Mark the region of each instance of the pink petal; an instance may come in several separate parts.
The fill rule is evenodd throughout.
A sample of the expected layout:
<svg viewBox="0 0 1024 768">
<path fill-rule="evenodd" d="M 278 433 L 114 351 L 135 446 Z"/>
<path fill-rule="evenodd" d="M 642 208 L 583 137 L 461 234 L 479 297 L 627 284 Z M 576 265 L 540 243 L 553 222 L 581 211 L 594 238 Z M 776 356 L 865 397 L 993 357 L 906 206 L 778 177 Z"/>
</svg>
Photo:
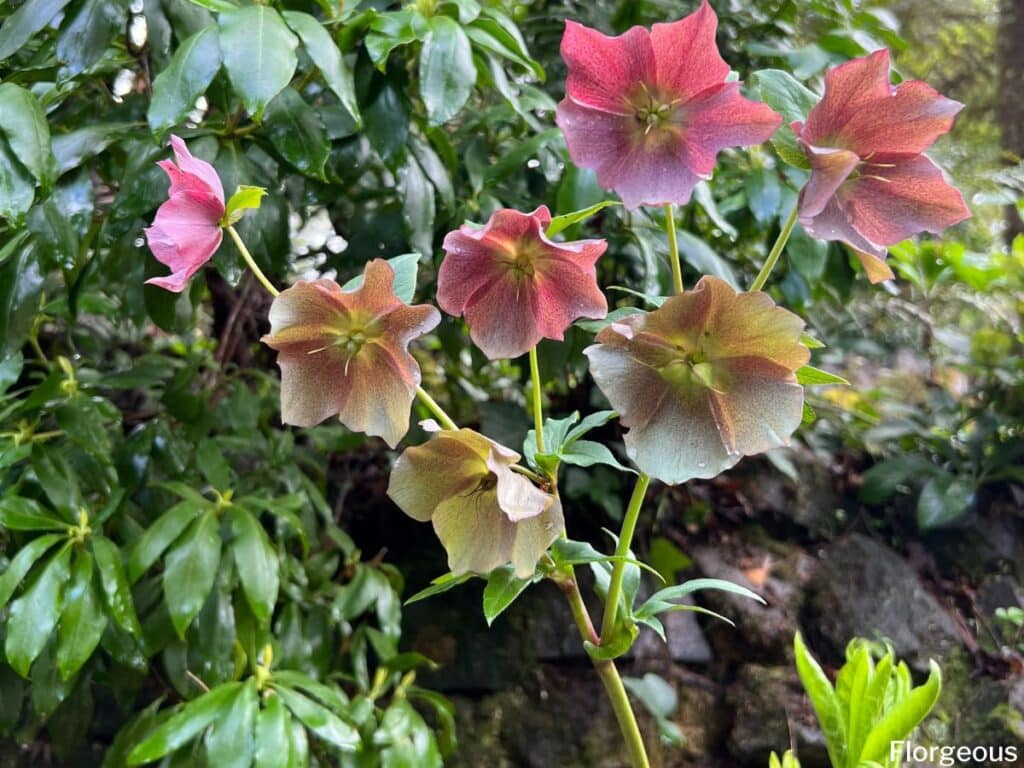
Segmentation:
<svg viewBox="0 0 1024 768">
<path fill-rule="evenodd" d="M 321 423 L 340 411 L 349 383 L 345 376 L 345 356 L 341 349 L 330 348 L 319 351 L 314 343 L 288 345 L 280 350 L 277 359 L 281 372 L 281 418 L 283 423 L 301 427 L 310 427 Z"/>
<path fill-rule="evenodd" d="M 335 384 L 342 396 L 338 414 L 340 421 L 351 430 L 382 438 L 393 449 L 408 432 L 411 405 L 420 381 L 420 370 L 417 362 L 407 351 L 368 342 L 347 364 L 347 371 L 342 371 L 343 380 Z"/>
<path fill-rule="evenodd" d="M 624 115 L 633 113 L 627 101 L 640 84 L 653 82 L 656 70 L 655 57 L 648 31 L 640 27 L 634 27 L 618 37 L 611 37 L 573 21 L 567 21 L 561 45 L 561 54 L 568 67 L 566 86 L 567 97 L 577 103 L 602 111 Z"/>
<path fill-rule="evenodd" d="M 689 200 L 693 189 L 702 178 L 679 157 L 676 146 L 663 143 L 648 150 L 642 141 L 637 141 L 634 118 L 610 114 L 585 107 L 566 99 L 558 105 L 556 121 L 564 133 L 571 158 L 577 166 L 595 170 L 599 184 L 606 189 L 613 189 L 622 199 L 627 208 L 634 209 L 644 205 L 660 205 L 666 203 L 686 204 Z"/>
<path fill-rule="evenodd" d="M 654 24 L 651 33 L 651 41 L 656 60 L 657 74 L 657 84 L 672 95 L 685 101 L 709 87 L 723 83 L 730 71 L 730 67 L 721 57 L 716 43 L 717 17 L 706 0 L 702 1 L 697 11 L 676 22 Z"/>
<path fill-rule="evenodd" d="M 822 149 L 805 144 L 804 149 L 811 162 L 812 170 L 810 177 L 799 198 L 800 216 L 816 216 L 823 210 L 830 200 L 860 162 L 860 158 L 855 152 L 839 149 Z"/>
<path fill-rule="evenodd" d="M 925 155 L 908 157 L 879 155 L 864 166 L 860 177 L 839 195 L 853 227 L 867 239 L 882 246 L 892 245 L 922 231 L 938 234 L 953 225 L 970 217 L 961 193 L 947 182 L 941 169 Z"/>
<path fill-rule="evenodd" d="M 843 242 L 853 249 L 860 260 L 871 282 L 875 283 L 894 278 L 893 272 L 883 261 L 887 253 L 885 248 L 868 240 L 861 234 L 855 230 L 838 199 L 833 196 L 820 213 L 812 217 L 800 216 L 800 223 L 808 234 L 817 239 L 830 241 L 835 240 Z"/>
<path fill-rule="evenodd" d="M 601 319 L 608 313 L 607 300 L 597 285 L 595 269 L 584 270 L 564 259 L 547 259 L 538 269 L 536 282 L 537 300 L 537 328 L 545 338 L 562 340 L 566 329 L 578 318 Z M 602 253 L 605 245 L 602 241 Z"/>
<path fill-rule="evenodd" d="M 319 279 L 315 281 L 299 281 L 279 294 L 272 303 L 269 313 L 270 333 L 261 340 L 279 351 L 285 344 L 309 342 L 322 346 L 330 343 L 336 336 L 339 325 L 335 318 L 348 315 L 348 310 L 339 286 L 333 280 Z"/>
<path fill-rule="evenodd" d="M 825 76 L 825 93 L 823 98 L 811 111 L 801 130 L 801 137 L 806 143 L 821 146 L 841 146 L 838 141 L 844 127 L 857 110 L 877 101 L 886 99 L 890 95 L 889 64 L 889 52 L 885 48 L 865 57 L 851 60 L 828 71 Z"/>
<path fill-rule="evenodd" d="M 781 124 L 783 118 L 765 104 L 747 99 L 741 95 L 738 83 L 724 83 L 702 92 L 682 105 L 685 121 L 681 131 L 684 148 L 680 157 L 692 172 L 705 178 L 709 178 L 714 169 L 717 153 L 726 148 L 740 146 L 752 146 L 763 142 L 771 137 Z"/>
<path fill-rule="evenodd" d="M 724 393 L 711 392 L 709 396 L 715 421 L 729 453 L 752 455 L 789 444 L 791 434 L 801 425 L 803 409 L 803 388 L 796 382 L 792 372 L 777 368 L 756 358 L 736 358 L 725 363 L 729 380 L 728 391 Z"/>
<path fill-rule="evenodd" d="M 509 272 L 469 297 L 464 313 L 474 344 L 480 348 L 490 360 L 509 359 L 521 356 L 538 343 L 543 335 L 538 326 L 538 314 L 537 296 L 532 282 L 516 278 Z"/>
<path fill-rule="evenodd" d="M 183 140 L 176 136 L 172 135 L 170 141 L 175 154 L 178 166 L 184 173 L 192 175 L 200 179 L 214 197 L 219 200 L 222 212 L 225 204 L 225 197 L 221 181 L 216 171 L 211 164 L 192 156 Z"/>
<path fill-rule="evenodd" d="M 157 221 L 145 231 L 149 247 L 158 261 L 171 269 L 172 276 L 151 278 L 147 282 L 174 292 L 181 292 L 190 278 L 210 259 L 221 243 L 223 234 L 220 228 L 211 228 L 204 224 L 192 225 L 181 225 L 183 219 L 170 217 L 172 229 L 161 223 L 158 212 Z M 174 201 L 169 201 L 163 205 L 168 207 Z"/>
</svg>

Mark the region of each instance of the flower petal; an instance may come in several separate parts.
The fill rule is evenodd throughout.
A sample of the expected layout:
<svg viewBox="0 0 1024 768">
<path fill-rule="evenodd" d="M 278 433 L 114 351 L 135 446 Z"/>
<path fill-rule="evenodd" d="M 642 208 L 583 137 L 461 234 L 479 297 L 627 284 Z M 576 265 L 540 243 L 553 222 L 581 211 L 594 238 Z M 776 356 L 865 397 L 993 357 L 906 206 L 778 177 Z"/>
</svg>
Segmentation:
<svg viewBox="0 0 1024 768">
<path fill-rule="evenodd" d="M 517 522 L 540 515 L 550 507 L 554 497 L 540 490 L 523 476 L 512 471 L 509 467 L 519 458 L 517 453 L 511 461 L 503 460 L 501 453 L 492 450 L 487 461 L 487 466 L 497 479 L 496 496 L 499 507 L 509 520 Z"/>
<path fill-rule="evenodd" d="M 657 85 L 684 101 L 709 87 L 723 83 L 730 72 L 730 68 L 720 55 L 715 38 L 718 24 L 717 16 L 706 0 L 702 1 L 697 11 L 674 23 L 657 23 L 652 26 L 651 42 L 656 60 Z"/>
<path fill-rule="evenodd" d="M 864 266 L 871 282 L 875 283 L 894 278 L 890 268 L 883 262 L 887 252 L 886 248 L 868 240 L 853 227 L 847 214 L 836 197 L 832 197 L 823 210 L 815 216 L 810 217 L 800 216 L 800 223 L 808 234 L 817 239 L 829 241 L 836 240 L 843 242 L 852 248 Z"/>
<path fill-rule="evenodd" d="M 516 578 L 527 579 L 533 575 L 539 561 L 551 545 L 561 536 L 565 529 L 565 524 L 560 500 L 556 497 L 549 497 L 552 501 L 543 512 L 515 524 L 515 535 L 511 554 L 509 559 L 512 564 Z"/>
<path fill-rule="evenodd" d="M 654 53 L 648 31 L 640 27 L 634 27 L 618 37 L 611 37 L 573 21 L 567 21 L 561 44 L 561 54 L 568 67 L 566 86 L 567 97 L 578 104 L 606 112 L 624 115 L 631 111 L 626 100 L 641 82 L 653 82 L 656 70 Z"/>
<path fill-rule="evenodd" d="M 315 343 L 288 344 L 280 349 L 277 360 L 281 373 L 281 418 L 283 423 L 301 427 L 310 427 L 319 424 L 339 411 L 346 395 L 349 383 L 345 376 L 345 357 L 341 350 L 334 348 L 318 351 Z"/>
<path fill-rule="evenodd" d="M 486 460 L 491 456 L 488 441 L 480 435 L 466 428 L 455 431 L 441 431 L 423 445 L 407 448 L 398 458 L 390 474 L 388 496 L 409 516 L 422 522 L 430 520 L 436 509 L 448 498 L 465 496 L 476 488 L 489 472 Z"/>
<path fill-rule="evenodd" d="M 538 304 L 536 292 L 532 282 L 517 278 L 509 273 L 474 293 L 470 298 L 464 313 L 473 342 L 490 360 L 515 358 L 524 354 L 539 342 L 543 335 L 538 326 Z"/>
<path fill-rule="evenodd" d="M 731 359 L 724 364 L 728 374 L 728 391 L 724 393 L 710 392 L 709 397 L 716 424 L 728 450 L 733 454 L 751 455 L 789 444 L 791 436 L 801 424 L 803 411 L 803 388 L 797 383 L 792 372 L 753 357 Z"/>
<path fill-rule="evenodd" d="M 854 228 L 866 238 L 882 246 L 892 245 L 922 231 L 940 233 L 950 226 L 971 217 L 961 193 L 947 182 L 941 169 L 925 155 L 910 156 L 880 155 L 864 166 L 876 172 L 878 176 L 866 173 L 840 192 L 840 198 Z"/>
<path fill-rule="evenodd" d="M 156 259 L 172 270 L 171 276 L 150 278 L 147 282 L 175 292 L 181 292 L 189 280 L 214 254 L 222 241 L 223 233 L 219 227 L 210 227 L 202 223 L 187 224 L 188 207 L 181 208 L 178 200 L 169 200 L 161 208 L 180 208 L 163 219 L 171 218 L 171 224 L 164 224 L 159 212 L 153 226 L 145 230 L 148 244 Z"/>
<path fill-rule="evenodd" d="M 825 92 L 822 99 L 810 112 L 800 131 L 801 138 L 808 144 L 820 146 L 844 146 L 838 142 L 845 126 L 857 111 L 872 103 L 888 98 L 891 92 L 889 73 L 889 52 L 884 48 L 865 57 L 851 60 L 827 71 L 825 77 Z"/>
<path fill-rule="evenodd" d="M 801 216 L 816 216 L 823 210 L 830 200 L 860 162 L 860 157 L 855 153 L 847 150 L 827 148 L 820 148 L 804 144 L 804 150 L 811 163 L 812 170 L 809 180 L 801 192 L 799 199 L 799 208 Z"/>
<path fill-rule="evenodd" d="M 219 201 L 222 214 L 224 209 L 225 197 L 222 184 L 218 174 L 211 164 L 192 156 L 185 143 L 181 138 L 172 135 L 170 141 L 178 166 L 182 172 L 195 176 L 203 182 L 211 194 Z"/>
<path fill-rule="evenodd" d="M 485 574 L 509 562 L 513 551 L 517 526 L 502 513 L 498 505 L 495 491 L 476 491 L 467 495 L 450 497 L 439 505 L 432 516 L 433 527 L 448 555 L 448 567 L 457 576 L 469 573 Z"/>
<path fill-rule="evenodd" d="M 367 343 L 355 356 L 348 360 L 342 371 L 343 380 L 335 385 L 342 393 L 338 416 L 341 422 L 351 430 L 382 438 L 391 448 L 395 448 L 408 431 L 411 406 L 421 379 L 419 365 L 406 350 L 379 343 Z"/>
</svg>

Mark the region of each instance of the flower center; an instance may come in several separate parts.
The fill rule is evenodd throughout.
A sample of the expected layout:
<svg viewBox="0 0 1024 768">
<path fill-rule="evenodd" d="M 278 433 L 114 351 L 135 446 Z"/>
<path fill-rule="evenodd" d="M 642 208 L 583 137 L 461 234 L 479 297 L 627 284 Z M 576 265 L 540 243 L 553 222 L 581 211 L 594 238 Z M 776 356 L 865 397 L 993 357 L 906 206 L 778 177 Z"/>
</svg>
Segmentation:
<svg viewBox="0 0 1024 768">
<path fill-rule="evenodd" d="M 641 130 L 643 135 L 649 137 L 672 127 L 680 122 L 679 99 L 673 99 L 641 83 L 638 91 L 629 101 L 637 129 Z"/>
<path fill-rule="evenodd" d="M 690 351 L 677 346 L 677 356 L 659 369 L 659 373 L 664 380 L 675 386 L 688 390 L 696 388 L 707 389 L 721 393 L 723 385 L 720 373 L 716 368 L 706 357 L 702 349 Z"/>
</svg>

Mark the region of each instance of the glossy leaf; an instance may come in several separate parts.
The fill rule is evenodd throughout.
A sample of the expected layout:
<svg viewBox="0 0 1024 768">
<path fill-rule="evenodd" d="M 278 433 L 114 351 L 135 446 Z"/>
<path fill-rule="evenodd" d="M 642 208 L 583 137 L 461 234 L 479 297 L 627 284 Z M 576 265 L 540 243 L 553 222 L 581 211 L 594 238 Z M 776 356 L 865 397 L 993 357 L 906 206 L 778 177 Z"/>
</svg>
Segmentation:
<svg viewBox="0 0 1024 768">
<path fill-rule="evenodd" d="M 206 733 L 204 742 L 208 764 L 220 768 L 249 768 L 252 761 L 255 747 L 254 732 L 259 705 L 255 678 L 249 678 L 235 693 L 233 697 L 221 705 L 221 712 Z"/>
<path fill-rule="evenodd" d="M 150 129 L 161 138 L 168 130 L 180 124 L 190 112 L 194 110 L 197 99 L 204 94 L 222 65 L 222 58 L 217 27 L 210 25 L 183 41 L 176 50 L 167 67 L 155 77 L 152 87 L 152 96 L 147 114 Z"/>
<path fill-rule="evenodd" d="M 279 768 L 283 756 L 288 756 L 289 748 L 287 713 L 280 697 L 276 693 L 272 693 L 264 699 L 264 704 L 256 719 L 255 734 L 254 768 Z"/>
<path fill-rule="evenodd" d="M 224 716 L 224 709 L 244 684 L 237 682 L 231 682 L 216 687 L 188 703 L 133 748 L 129 754 L 128 765 L 133 766 L 157 760 L 175 751 L 190 742 L 218 718 Z"/>
<path fill-rule="evenodd" d="M 134 601 L 121 558 L 121 552 L 113 542 L 103 536 L 92 536 L 91 546 L 98 570 L 99 579 L 110 615 L 119 626 L 135 638 L 141 638 L 141 630 L 134 605 Z"/>
<path fill-rule="evenodd" d="M 550 239 L 564 230 L 593 216 L 605 209 L 611 206 L 621 205 L 621 201 L 611 200 L 604 200 L 587 207 L 583 209 L 563 214 L 553 217 L 545 232 Z"/>
<path fill-rule="evenodd" d="M 16 555 L 11 559 L 6 568 L 0 576 L 0 609 L 4 608 L 14 592 L 36 562 L 52 547 L 65 537 L 55 534 L 48 534 L 34 539 L 19 549 Z"/>
<path fill-rule="evenodd" d="M 427 115 L 431 125 L 442 125 L 462 109 L 475 85 L 477 74 L 468 37 L 457 23 L 445 15 L 431 17 L 420 55 L 419 65 L 420 93 L 427 110 Z"/>
<path fill-rule="evenodd" d="M 174 627 L 179 637 L 183 638 L 187 627 L 198 614 L 213 587 L 220 561 L 222 544 L 219 529 L 219 520 L 213 512 L 207 512 L 191 524 L 175 545 L 167 552 L 163 583 L 167 606 Z"/>
<path fill-rule="evenodd" d="M 54 184 L 57 174 L 57 164 L 51 148 L 50 133 L 45 114 L 36 97 L 20 86 L 7 82 L 0 85 L 0 131 L 6 138 L 9 146 L 20 163 L 29 170 L 46 191 Z"/>
<path fill-rule="evenodd" d="M 492 571 L 488 578 L 483 595 L 483 612 L 489 627 L 499 615 L 518 598 L 521 594 L 535 579 L 520 579 L 515 577 L 514 570 L 511 566 L 503 566 Z"/>
<path fill-rule="evenodd" d="M 324 180 L 324 168 L 329 152 L 329 143 L 326 132 L 317 112 L 292 88 L 285 88 L 267 106 L 264 121 L 265 130 L 275 148 L 295 169 L 306 175 Z"/>
<path fill-rule="evenodd" d="M 277 555 L 263 528 L 254 516 L 236 507 L 230 510 L 230 521 L 234 537 L 232 543 L 236 568 L 247 600 L 256 618 L 264 624 L 269 623 L 278 595 L 279 580 Z"/>
<path fill-rule="evenodd" d="M 36 33 L 45 28 L 71 0 L 29 0 L 17 8 L 0 26 L 0 62 L 8 58 L 22 48 Z"/>
<path fill-rule="evenodd" d="M 108 622 L 102 608 L 102 601 L 94 579 L 94 561 L 91 553 L 85 549 L 76 551 L 71 571 L 71 577 L 65 592 L 64 607 L 58 627 L 56 656 L 58 669 L 62 679 L 70 680 L 89 658 L 99 643 Z"/>
<path fill-rule="evenodd" d="M 111 44 L 115 35 L 124 28 L 127 8 L 123 3 L 116 0 L 85 0 L 68 23 L 64 24 L 58 37 L 56 50 L 57 56 L 65 65 L 65 73 L 69 78 L 81 74 L 98 62 Z"/>
<path fill-rule="evenodd" d="M 5 651 L 8 663 L 23 677 L 27 677 L 32 664 L 42 651 L 57 623 L 64 605 L 64 594 L 70 574 L 71 544 L 67 543 L 46 563 L 18 599 L 11 603 L 9 610 Z"/>
<path fill-rule="evenodd" d="M 942 686 L 941 671 L 935 661 L 931 659 L 929 677 L 923 685 L 912 690 L 908 694 L 883 716 L 881 720 L 873 727 L 866 740 L 859 761 L 883 761 L 889 757 L 890 744 L 905 741 L 936 705 Z"/>
<path fill-rule="evenodd" d="M 298 11 L 284 11 L 282 15 L 290 28 L 297 34 L 310 57 L 320 70 L 328 86 L 337 97 L 355 122 L 358 128 L 361 124 L 361 118 L 355 94 L 354 75 L 330 34 L 318 20 L 309 14 Z"/>
<path fill-rule="evenodd" d="M 129 551 L 126 571 L 129 582 L 134 584 L 156 561 L 182 533 L 194 519 L 200 515 L 206 507 L 205 500 L 201 499 L 201 505 L 191 500 L 182 501 L 172 507 L 153 523 L 136 541 Z"/>
<path fill-rule="evenodd" d="M 32 499 L 14 496 L 8 496 L 0 499 L 0 527 L 15 530 L 25 531 L 66 530 L 67 523 L 57 518 Z"/>
<path fill-rule="evenodd" d="M 221 13 L 218 20 L 220 28 L 220 42 L 224 64 L 230 80 L 249 114 L 257 121 L 261 120 L 264 110 L 273 98 L 289 84 L 297 65 L 296 49 L 299 42 L 274 8 L 255 5 Z"/>
<path fill-rule="evenodd" d="M 291 713 L 321 739 L 343 751 L 355 751 L 360 743 L 358 731 L 322 705 L 298 692 L 283 686 L 275 686 L 275 690 Z"/>
<path fill-rule="evenodd" d="M 845 725 L 839 703 L 832 685 L 816 660 L 811 656 L 804 643 L 801 635 L 797 632 L 794 642 L 794 649 L 798 674 L 815 711 L 819 724 L 824 735 L 829 756 L 833 766 L 842 766 L 846 764 Z"/>
</svg>

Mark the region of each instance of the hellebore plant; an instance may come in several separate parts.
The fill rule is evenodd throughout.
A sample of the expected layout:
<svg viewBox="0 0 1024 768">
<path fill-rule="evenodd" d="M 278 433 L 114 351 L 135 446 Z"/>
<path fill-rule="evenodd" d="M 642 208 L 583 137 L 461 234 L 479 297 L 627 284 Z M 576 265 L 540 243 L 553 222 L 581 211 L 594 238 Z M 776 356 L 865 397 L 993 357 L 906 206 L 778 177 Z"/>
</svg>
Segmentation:
<svg viewBox="0 0 1024 768">
<path fill-rule="evenodd" d="M 813 237 L 843 241 L 861 258 L 871 281 L 891 276 L 881 259 L 887 246 L 919 231 L 938 232 L 968 215 L 960 195 L 923 153 L 949 126 L 960 106 L 918 82 L 890 87 L 887 51 L 845 64 L 826 74 L 824 98 L 792 127 L 810 176 L 749 292 L 709 275 L 684 291 L 672 205 L 688 203 L 695 184 L 711 177 L 719 150 L 769 140 L 782 120 L 769 106 L 744 98 L 715 45 L 716 17 L 707 1 L 693 14 L 675 23 L 632 29 L 614 39 L 570 21 L 561 46 L 570 73 L 557 117 L 574 163 L 595 170 L 599 183 L 619 193 L 625 206 L 664 205 L 674 296 L 649 298 L 658 309 L 615 314 L 585 351 L 593 378 L 614 409 L 568 419 L 544 420 L 536 346 L 541 339 L 560 340 L 576 319 L 605 319 L 609 305 L 597 283 L 595 264 L 608 247 L 602 238 L 561 243 L 553 238 L 563 227 L 543 205 L 530 213 L 500 209 L 482 226 L 468 224 L 446 235 L 437 280 L 437 302 L 447 314 L 464 317 L 472 340 L 490 359 L 528 357 L 534 427 L 521 454 L 455 422 L 423 388 L 410 345 L 440 323 L 438 309 L 395 294 L 395 269 L 383 259 L 369 262 L 358 285 L 340 286 L 332 280 L 301 281 L 279 293 L 258 268 L 233 226 L 246 208 L 258 207 L 260 190 L 242 187 L 227 203 L 215 171 L 172 137 L 177 163 L 161 162 L 171 179 L 170 197 L 147 232 L 154 255 L 174 273 L 150 282 L 178 292 L 218 248 L 225 227 L 252 271 L 274 297 L 265 343 L 278 352 L 283 423 L 309 427 L 335 415 L 350 429 L 381 437 L 394 449 L 406 434 L 413 400 L 418 398 L 434 418 L 423 423 L 431 437 L 396 458 L 387 494 L 408 516 L 431 524 L 448 554 L 449 571 L 412 599 L 422 599 L 475 577 L 486 578 L 485 615 L 490 622 L 533 582 L 548 578 L 564 590 L 579 633 L 608 694 L 634 766 L 648 766 L 645 744 L 614 660 L 629 650 L 642 623 L 664 636 L 659 613 L 693 608 L 677 601 L 698 589 L 719 589 L 761 599 L 740 586 L 707 578 L 665 588 L 634 606 L 641 565 L 631 552 L 634 534 L 652 477 L 668 485 L 717 476 L 744 457 L 789 444 L 804 415 L 803 382 L 843 380 L 812 368 L 802 320 L 762 291 L 798 219 Z M 598 463 L 637 473 L 637 481 L 611 556 L 568 537 L 559 496 L 559 465 Z M 624 468 L 606 446 L 583 439 L 587 432 L 617 416 L 625 430 L 626 453 L 637 469 Z M 591 618 L 576 578 L 575 565 L 591 567 L 604 609 L 599 628 Z M 585 211 L 564 215 L 574 223 L 587 217 Z"/>
</svg>

